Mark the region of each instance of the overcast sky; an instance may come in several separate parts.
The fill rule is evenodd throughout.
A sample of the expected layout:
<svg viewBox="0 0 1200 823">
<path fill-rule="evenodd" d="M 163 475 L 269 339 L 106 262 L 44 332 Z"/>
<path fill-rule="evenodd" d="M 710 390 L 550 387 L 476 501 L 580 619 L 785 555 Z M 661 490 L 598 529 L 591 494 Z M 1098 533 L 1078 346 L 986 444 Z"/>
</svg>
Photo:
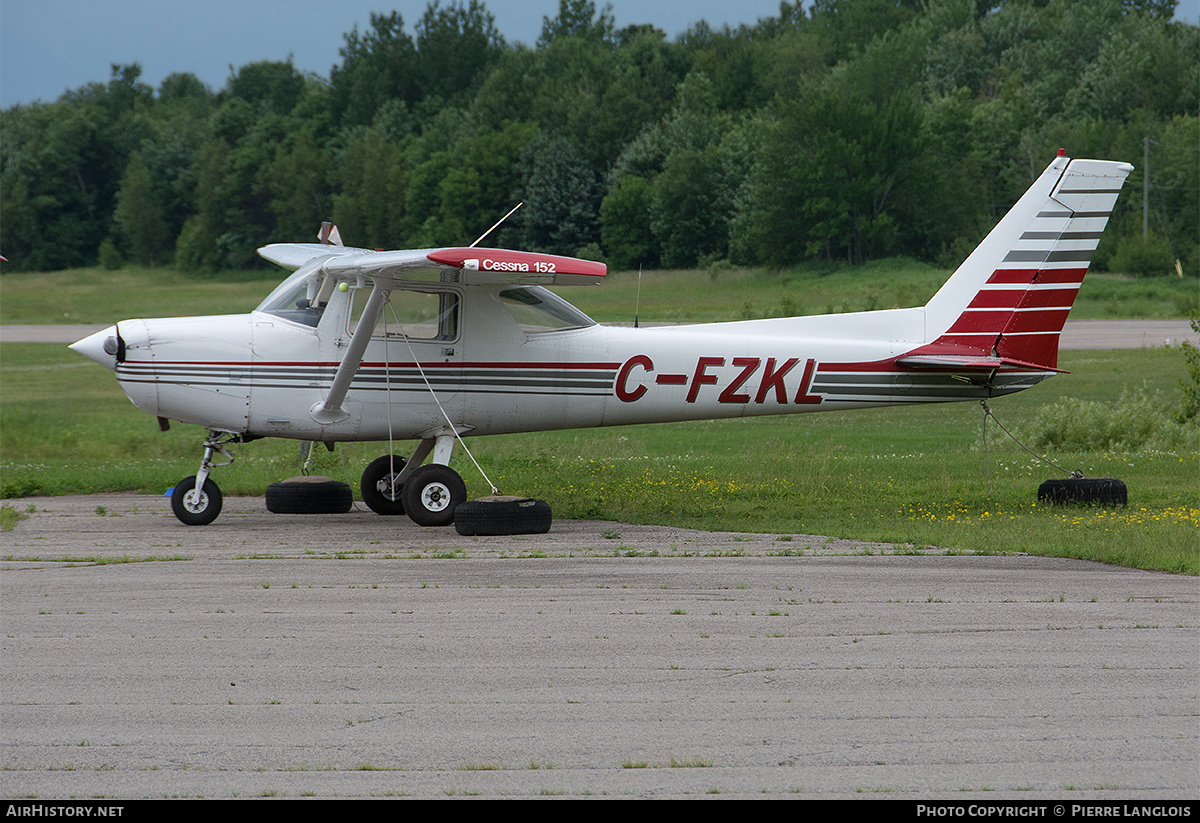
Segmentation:
<svg viewBox="0 0 1200 823">
<path fill-rule="evenodd" d="M 215 91 L 223 87 L 233 68 L 257 61 L 291 59 L 298 69 L 328 77 L 346 35 L 356 24 L 361 32 L 369 29 L 371 11 L 399 10 L 410 32 L 427 5 L 427 0 L 405 0 L 389 4 L 379 0 L 0 0 L 0 109 L 37 100 L 54 101 L 66 90 L 111 79 L 111 64 L 141 63 L 143 81 L 156 88 L 169 73 L 192 72 Z M 611 0 L 617 27 L 651 22 L 673 39 L 701 18 L 717 29 L 777 15 L 780 0 Z M 533 45 L 540 33 L 543 17 L 557 15 L 558 0 L 484 0 L 507 41 Z M 1200 0 L 1181 0 L 1178 17 L 1194 24 L 1200 23 Z"/>
<path fill-rule="evenodd" d="M 225 86 L 232 66 L 239 68 L 250 62 L 292 59 L 298 69 L 328 77 L 332 66 L 341 61 L 338 51 L 355 25 L 364 32 L 370 28 L 370 12 L 399 11 L 410 33 L 429 3 L 424 0 L 93 0 L 0 0 L 0 108 L 36 100 L 52 101 L 68 89 L 111 79 L 111 64 L 141 63 L 144 82 L 157 87 L 168 74 L 190 71 L 216 91 Z M 777 15 L 780 0 L 611 0 L 617 27 L 651 22 L 673 39 L 702 18 L 715 28 Z M 541 31 L 543 16 L 557 16 L 558 0 L 484 0 L 506 40 L 534 45 Z"/>
</svg>

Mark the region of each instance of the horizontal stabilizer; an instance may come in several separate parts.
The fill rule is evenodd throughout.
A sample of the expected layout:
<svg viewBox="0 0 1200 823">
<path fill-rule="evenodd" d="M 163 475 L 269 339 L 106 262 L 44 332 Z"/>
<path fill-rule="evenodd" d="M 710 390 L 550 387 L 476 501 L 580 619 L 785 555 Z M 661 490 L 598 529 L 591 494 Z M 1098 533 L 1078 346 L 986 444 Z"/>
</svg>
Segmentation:
<svg viewBox="0 0 1200 823">
<path fill-rule="evenodd" d="M 916 368 L 941 369 L 955 369 L 971 371 L 988 371 L 1004 367 L 1065 373 L 1063 369 L 1002 357 L 959 355 L 909 355 L 895 360 L 898 365 Z"/>
</svg>

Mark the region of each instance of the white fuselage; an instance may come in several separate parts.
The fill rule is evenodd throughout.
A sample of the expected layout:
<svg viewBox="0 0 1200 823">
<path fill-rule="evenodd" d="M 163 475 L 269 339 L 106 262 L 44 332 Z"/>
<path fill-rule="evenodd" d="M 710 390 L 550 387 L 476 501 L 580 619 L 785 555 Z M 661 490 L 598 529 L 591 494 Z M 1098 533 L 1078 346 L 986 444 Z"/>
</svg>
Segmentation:
<svg viewBox="0 0 1200 823">
<path fill-rule="evenodd" d="M 607 273 L 603 263 L 540 253 L 478 247 L 376 251 L 321 244 L 275 244 L 259 249 L 261 256 L 293 271 L 253 314 L 124 321 L 71 346 L 77 352 L 116 371 L 121 388 L 138 407 L 160 418 L 198 424 L 209 430 L 198 472 L 174 487 L 171 509 L 188 526 L 211 523 L 221 509 L 220 490 L 208 475 L 227 443 L 269 436 L 321 442 L 419 439 L 408 461 L 387 454 L 366 467 L 361 487 L 369 507 L 382 514 L 406 513 L 419 525 L 449 525 L 467 489 L 448 463 L 458 436 L 819 411 L 987 398 L 1025 389 L 1056 373 L 1059 335 L 1130 166 L 1106 161 L 1070 160 L 1061 153 L 925 306 L 907 309 L 671 327 L 637 328 L 599 326 L 543 286 L 594 283 Z"/>
<path fill-rule="evenodd" d="M 74 350 L 116 370 L 122 388 L 138 407 L 153 414 L 247 437 L 272 436 L 324 442 L 418 438 L 427 443 L 458 434 L 485 434 L 802 412 L 986 398 L 1028 388 L 1056 372 L 1058 337 L 1130 166 L 1107 161 L 1072 160 L 1060 155 L 925 306 L 905 309 L 672 327 L 638 328 L 600 326 L 540 285 L 594 282 L 606 272 L 602 264 L 535 253 L 472 248 L 380 252 L 312 244 L 264 246 L 260 254 L 295 272 L 249 315 L 126 321 L 73 345 Z"/>
<path fill-rule="evenodd" d="M 350 340 L 350 294 L 334 292 L 315 326 L 259 311 L 246 315 L 123 321 L 116 327 L 124 344 L 124 361 L 115 365 L 120 385 L 136 406 L 152 414 L 221 431 L 327 442 L 419 438 L 450 423 L 463 434 L 486 434 L 774 414 L 980 398 L 1025 388 L 1053 372 L 998 374 L 990 388 L 934 372 L 897 369 L 892 360 L 920 343 L 925 333 L 923 308 L 820 317 L 645 328 L 593 325 L 562 330 L 526 332 L 497 298 L 502 286 L 442 286 L 459 297 L 460 315 L 454 336 L 434 340 L 373 337 L 344 402 L 347 417 L 335 423 L 319 423 L 308 411 L 325 397 Z"/>
</svg>

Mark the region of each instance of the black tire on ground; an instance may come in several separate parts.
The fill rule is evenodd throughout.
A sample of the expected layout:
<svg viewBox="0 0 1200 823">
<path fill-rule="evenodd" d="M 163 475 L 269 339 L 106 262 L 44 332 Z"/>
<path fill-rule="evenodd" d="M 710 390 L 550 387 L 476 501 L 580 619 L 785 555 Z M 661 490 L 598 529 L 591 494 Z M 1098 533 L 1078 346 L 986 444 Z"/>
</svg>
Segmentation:
<svg viewBox="0 0 1200 823">
<path fill-rule="evenodd" d="M 456 531 L 462 535 L 498 535 L 541 534 L 550 531 L 552 519 L 551 508 L 546 501 L 529 498 L 499 495 L 480 498 L 462 503 L 455 509 L 454 520 Z"/>
<path fill-rule="evenodd" d="M 206 478 L 199 496 L 190 500 L 186 498 L 187 494 L 196 488 L 196 476 L 189 476 L 180 481 L 174 488 L 171 498 L 172 511 L 179 520 L 186 525 L 193 526 L 207 525 L 214 521 L 221 511 L 223 499 L 219 488 L 210 478 Z"/>
<path fill-rule="evenodd" d="M 271 484 L 266 491 L 265 497 L 267 510 L 276 513 L 302 514 L 348 513 L 353 506 L 353 493 L 348 483 L 321 476 L 295 477 Z"/>
<path fill-rule="evenodd" d="M 1127 488 L 1124 482 L 1113 478 L 1071 478 L 1047 480 L 1039 486 L 1038 501 L 1055 505 L 1080 504 L 1095 504 L 1103 506 L 1124 506 L 1128 504 Z"/>
<path fill-rule="evenodd" d="M 466 498 L 465 483 L 457 473 L 448 467 L 440 464 L 428 464 L 417 469 L 405 482 L 402 495 L 405 511 L 414 522 L 422 526 L 445 526 L 453 523 L 455 510 Z"/>
<path fill-rule="evenodd" d="M 403 491 L 403 484 L 395 485 L 395 478 L 403 469 L 406 463 L 406 458 L 396 455 L 386 455 L 371 462 L 362 474 L 361 489 L 363 500 L 370 509 L 378 514 L 387 516 L 404 514 Z"/>
</svg>

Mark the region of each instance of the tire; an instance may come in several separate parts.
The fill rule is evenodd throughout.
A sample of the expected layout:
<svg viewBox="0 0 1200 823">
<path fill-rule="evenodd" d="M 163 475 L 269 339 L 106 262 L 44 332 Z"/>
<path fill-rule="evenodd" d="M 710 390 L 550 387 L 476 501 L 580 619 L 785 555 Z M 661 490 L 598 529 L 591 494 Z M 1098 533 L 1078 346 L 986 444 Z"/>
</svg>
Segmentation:
<svg viewBox="0 0 1200 823">
<path fill-rule="evenodd" d="M 405 458 L 395 455 L 386 455 L 371 462 L 362 474 L 361 491 L 363 500 L 370 509 L 378 514 L 388 516 L 405 514 L 403 498 L 403 484 L 396 486 L 393 479 L 403 470 L 406 463 Z"/>
<path fill-rule="evenodd" d="M 214 521 L 221 511 L 223 499 L 219 488 L 210 478 L 206 478 L 198 496 L 188 499 L 188 494 L 195 490 L 196 476 L 189 476 L 180 481 L 173 490 L 171 498 L 172 511 L 179 520 L 186 525 L 193 526 L 207 525 Z"/>
<path fill-rule="evenodd" d="M 490 496 L 464 502 L 455 509 L 454 524 L 459 535 L 497 535 L 542 534 L 550 530 L 552 520 L 551 509 L 548 503 L 542 500 L 509 496 Z"/>
<path fill-rule="evenodd" d="M 418 468 L 405 482 L 402 495 L 405 511 L 414 522 L 422 526 L 447 526 L 453 522 L 455 509 L 466 499 L 465 483 L 458 474 L 446 466 L 438 464 L 430 464 Z"/>
<path fill-rule="evenodd" d="M 1127 506 L 1127 488 L 1124 482 L 1111 478 L 1072 478 L 1046 480 L 1039 486 L 1038 501 L 1056 505 L 1079 504 L 1096 504 L 1102 506 Z"/>
<path fill-rule="evenodd" d="M 326 477 L 314 476 L 310 477 L 295 477 L 271 484 L 266 491 L 265 499 L 267 510 L 276 513 L 299 514 L 321 514 L 349 512 L 353 506 L 353 494 L 349 484 Z"/>
</svg>

